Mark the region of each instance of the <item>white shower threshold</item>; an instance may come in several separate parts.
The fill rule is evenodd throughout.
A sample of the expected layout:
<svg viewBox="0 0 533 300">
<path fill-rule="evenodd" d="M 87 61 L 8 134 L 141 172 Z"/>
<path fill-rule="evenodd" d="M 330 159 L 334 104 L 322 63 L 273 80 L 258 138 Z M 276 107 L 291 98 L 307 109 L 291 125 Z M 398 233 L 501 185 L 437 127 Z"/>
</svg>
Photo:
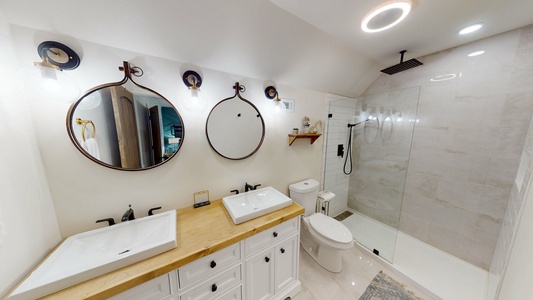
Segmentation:
<svg viewBox="0 0 533 300">
<path fill-rule="evenodd" d="M 486 295 L 488 276 L 488 272 L 406 234 L 401 232 L 395 237 L 395 231 L 388 226 L 350 209 L 353 215 L 342 221 L 351 231 L 359 245 L 363 245 L 365 250 L 371 252 L 371 249 L 379 249 L 381 256 L 379 260 L 383 265 L 387 266 L 405 276 L 429 292 L 444 300 L 486 300 Z M 392 264 L 383 258 L 392 259 Z M 357 228 L 350 228 L 357 224 L 361 226 Z"/>
</svg>

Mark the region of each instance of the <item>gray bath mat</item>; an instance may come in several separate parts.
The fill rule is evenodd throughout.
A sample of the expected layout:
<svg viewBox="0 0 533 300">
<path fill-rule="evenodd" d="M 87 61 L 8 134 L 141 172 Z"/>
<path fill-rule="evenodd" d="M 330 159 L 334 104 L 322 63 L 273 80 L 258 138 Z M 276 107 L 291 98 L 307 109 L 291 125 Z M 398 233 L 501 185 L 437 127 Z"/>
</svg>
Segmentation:
<svg viewBox="0 0 533 300">
<path fill-rule="evenodd" d="M 413 292 L 405 290 L 404 286 L 381 271 L 374 278 L 363 294 L 358 300 L 422 300 L 424 299 L 417 297 Z"/>
</svg>

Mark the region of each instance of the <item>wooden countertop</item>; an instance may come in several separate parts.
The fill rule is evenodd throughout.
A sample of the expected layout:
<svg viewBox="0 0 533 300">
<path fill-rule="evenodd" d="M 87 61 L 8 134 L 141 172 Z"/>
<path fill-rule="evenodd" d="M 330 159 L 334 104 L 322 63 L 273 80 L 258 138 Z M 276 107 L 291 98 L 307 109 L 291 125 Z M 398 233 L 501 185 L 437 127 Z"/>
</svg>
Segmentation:
<svg viewBox="0 0 533 300">
<path fill-rule="evenodd" d="M 77 299 L 105 299 L 169 272 L 195 260 L 210 254 L 297 216 L 303 213 L 304 209 L 295 202 L 290 206 L 235 226 L 230 216 L 224 207 L 221 200 L 216 200 L 209 205 L 194 209 L 193 207 L 177 210 L 177 248 L 168 251 L 137 263 L 103 275 L 49 295 L 40 299 L 68 300 Z"/>
</svg>

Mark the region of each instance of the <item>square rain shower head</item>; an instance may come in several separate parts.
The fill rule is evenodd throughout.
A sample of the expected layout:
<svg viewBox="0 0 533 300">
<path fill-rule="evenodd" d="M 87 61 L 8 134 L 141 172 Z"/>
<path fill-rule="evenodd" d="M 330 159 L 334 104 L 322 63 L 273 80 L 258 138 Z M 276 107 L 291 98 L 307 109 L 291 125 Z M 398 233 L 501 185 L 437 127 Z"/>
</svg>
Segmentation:
<svg viewBox="0 0 533 300">
<path fill-rule="evenodd" d="M 416 59 L 412 59 L 404 62 L 403 60 L 404 54 L 407 51 L 405 50 L 401 51 L 400 50 L 401 58 L 400 63 L 387 68 L 381 70 L 381 72 L 391 75 L 422 65 L 424 64 Z"/>
</svg>

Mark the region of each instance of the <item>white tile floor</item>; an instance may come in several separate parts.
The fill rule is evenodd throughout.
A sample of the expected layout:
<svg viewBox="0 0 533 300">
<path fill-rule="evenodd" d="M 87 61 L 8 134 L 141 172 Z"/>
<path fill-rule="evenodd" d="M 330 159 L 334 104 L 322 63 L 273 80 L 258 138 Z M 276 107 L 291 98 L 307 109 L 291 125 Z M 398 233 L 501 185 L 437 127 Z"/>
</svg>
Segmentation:
<svg viewBox="0 0 533 300">
<path fill-rule="evenodd" d="M 302 291 L 293 299 L 298 300 L 351 300 L 358 299 L 364 292 L 369 284 L 377 273 L 381 270 L 401 283 L 405 285 L 406 289 L 412 291 L 418 296 L 426 300 L 437 300 L 438 298 L 417 287 L 414 283 L 391 270 L 382 262 L 376 260 L 370 252 L 363 250 L 359 245 L 349 250 L 343 251 L 343 271 L 337 274 L 329 272 L 316 263 L 303 249 L 300 249 L 300 280 L 302 283 Z"/>
</svg>

